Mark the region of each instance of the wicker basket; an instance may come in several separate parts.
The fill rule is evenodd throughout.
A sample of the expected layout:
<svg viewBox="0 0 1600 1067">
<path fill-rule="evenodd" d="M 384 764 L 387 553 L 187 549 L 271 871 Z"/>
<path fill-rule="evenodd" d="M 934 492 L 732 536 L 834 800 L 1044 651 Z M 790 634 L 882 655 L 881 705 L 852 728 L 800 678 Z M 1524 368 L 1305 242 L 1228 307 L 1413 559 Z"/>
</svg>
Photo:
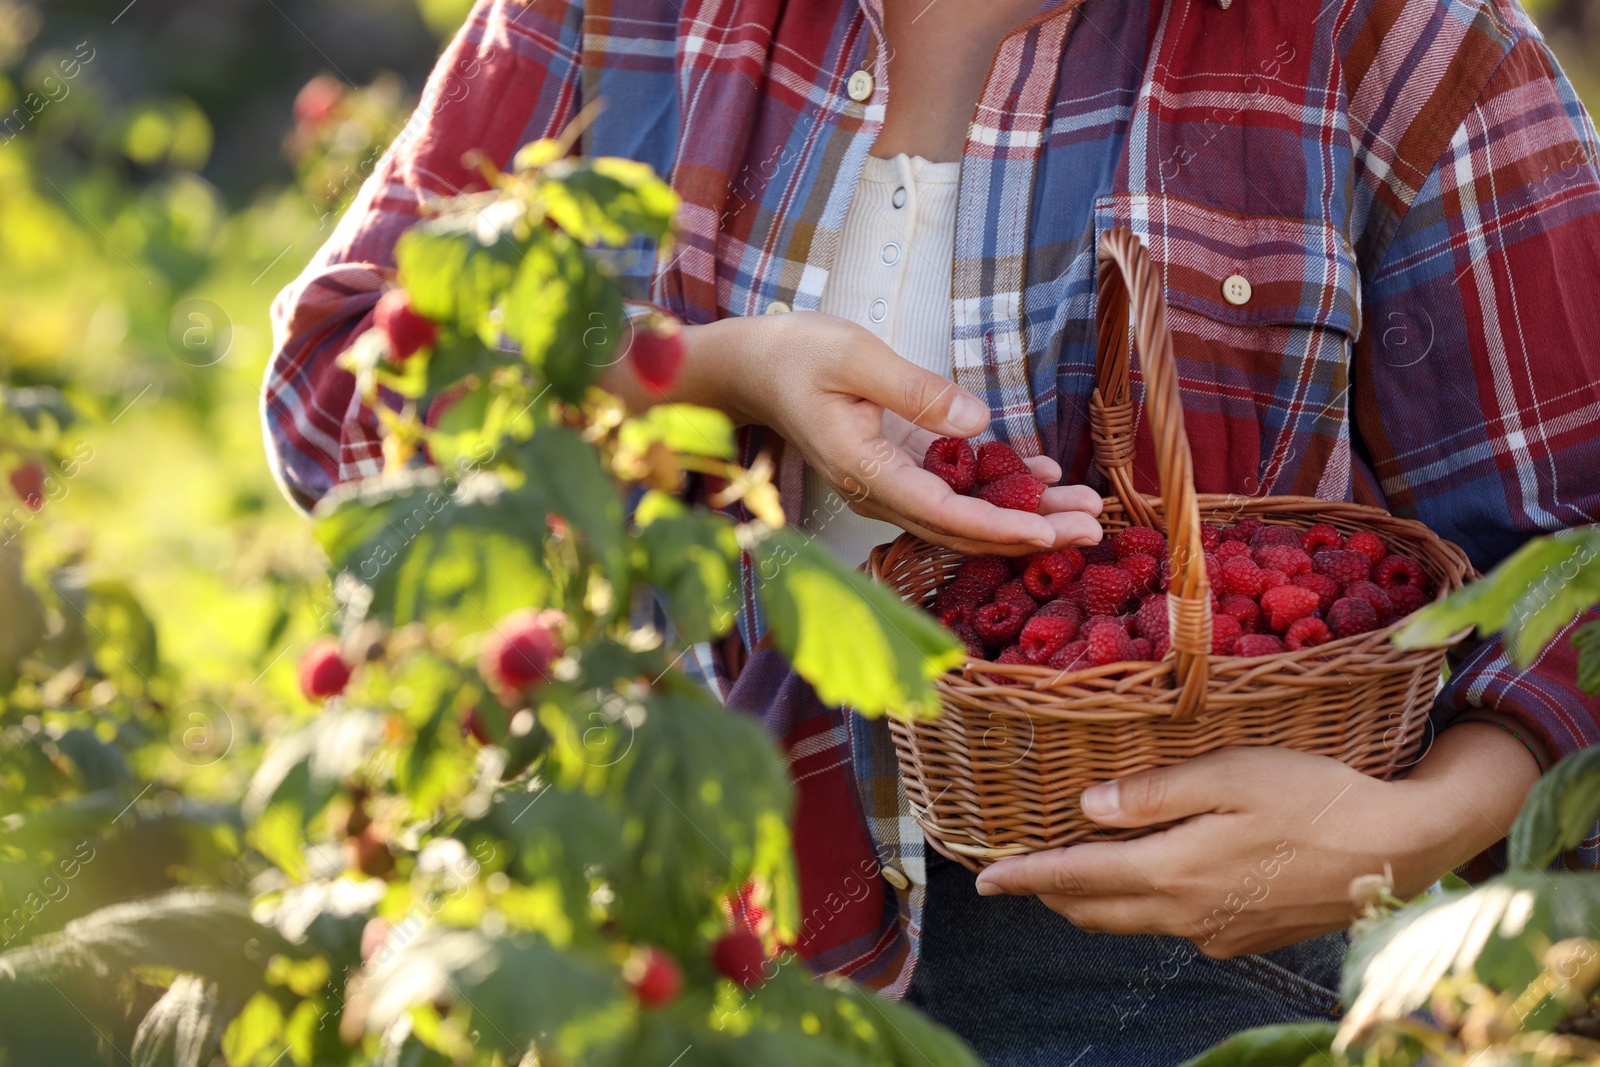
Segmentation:
<svg viewBox="0 0 1600 1067">
<path fill-rule="evenodd" d="M 938 851 L 975 871 L 998 858 L 1094 839 L 1137 837 L 1151 829 L 1103 831 L 1081 815 L 1078 796 L 1090 785 L 1231 746 L 1279 746 L 1330 756 L 1376 778 L 1393 778 L 1415 761 L 1447 646 L 1402 651 L 1388 640 L 1401 623 L 1313 648 L 1253 658 L 1210 656 L 1211 611 L 1200 537 L 1200 521 L 1232 522 L 1248 516 L 1299 529 L 1323 521 L 1346 533 L 1369 529 L 1424 566 L 1442 593 L 1459 587 L 1473 572 L 1464 553 L 1423 526 L 1372 507 L 1300 497 L 1196 495 L 1160 284 L 1142 244 L 1126 229 L 1105 233 L 1099 248 L 1099 354 L 1090 420 L 1096 461 L 1115 494 L 1105 500 L 1102 523 L 1108 532 L 1137 524 L 1169 533 L 1171 652 L 1159 663 L 1109 665 L 1065 672 L 1050 667 L 969 662 L 938 681 L 943 713 L 933 720 L 890 721 L 905 790 L 926 836 Z M 873 551 L 867 568 L 914 603 L 929 604 L 964 558 L 907 535 Z M 1132 489 L 1133 408 L 1129 398 L 1129 315 L 1142 361 L 1148 418 L 1155 440 L 1163 498 L 1146 497 Z"/>
</svg>

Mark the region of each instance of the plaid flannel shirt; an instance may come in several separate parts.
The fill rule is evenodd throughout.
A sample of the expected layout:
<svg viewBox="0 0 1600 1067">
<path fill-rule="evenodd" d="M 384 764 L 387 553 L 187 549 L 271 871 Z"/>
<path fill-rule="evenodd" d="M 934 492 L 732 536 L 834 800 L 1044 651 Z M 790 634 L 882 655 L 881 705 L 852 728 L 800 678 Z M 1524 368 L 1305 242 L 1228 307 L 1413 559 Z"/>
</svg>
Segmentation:
<svg viewBox="0 0 1600 1067">
<path fill-rule="evenodd" d="M 1250 0 L 1225 10 L 1210 0 L 1047 0 L 999 48 L 968 134 L 961 171 L 953 285 L 954 376 L 992 406 L 992 436 L 1058 458 L 1071 480 L 1092 480 L 1086 406 L 1094 358 L 1094 247 L 1106 227 L 1130 226 L 1149 247 L 1164 279 L 1200 491 L 1352 498 L 1422 520 L 1487 568 L 1534 534 L 1592 521 L 1600 502 L 1600 318 L 1600 184 L 1594 128 L 1517 0 Z M 669 176 L 683 199 L 680 239 L 665 258 L 641 244 L 611 257 L 631 297 L 660 304 L 690 324 L 788 306 L 817 309 L 853 193 L 892 91 L 883 55 L 881 0 L 482 0 L 431 76 L 421 104 L 321 253 L 275 305 L 276 351 L 264 384 L 264 419 L 281 485 L 306 507 L 336 483 L 381 469 L 378 428 L 334 358 L 363 328 L 393 264 L 393 244 L 430 196 L 479 187 L 462 154 L 476 148 L 503 165 L 523 143 L 560 132 L 588 101 L 606 101 L 579 150 L 643 160 Z M 922 915 L 924 842 L 905 800 L 884 726 L 821 703 L 760 640 L 755 573 L 745 573 L 744 654 L 697 648 L 694 669 L 731 704 L 761 716 L 787 749 L 800 796 L 795 832 L 804 910 L 801 948 L 811 964 L 899 995 L 909 984 Z M 1436 703 L 1435 724 L 1472 705 L 1509 713 L 1559 756 L 1600 740 L 1600 706 L 1574 689 L 1574 654 L 1563 633 L 1531 670 L 1515 669 L 1496 641 L 1482 642 L 1460 662 Z M 799 514 L 800 466 L 791 449 L 779 473 L 790 514 Z M 866 101 L 852 100 L 846 82 L 868 62 L 876 84 Z M 1254 290 L 1242 306 L 1223 298 L 1222 280 L 1240 273 Z M 757 429 L 744 434 L 747 457 L 774 443 Z M 1135 462 L 1153 492 L 1148 439 Z"/>
</svg>

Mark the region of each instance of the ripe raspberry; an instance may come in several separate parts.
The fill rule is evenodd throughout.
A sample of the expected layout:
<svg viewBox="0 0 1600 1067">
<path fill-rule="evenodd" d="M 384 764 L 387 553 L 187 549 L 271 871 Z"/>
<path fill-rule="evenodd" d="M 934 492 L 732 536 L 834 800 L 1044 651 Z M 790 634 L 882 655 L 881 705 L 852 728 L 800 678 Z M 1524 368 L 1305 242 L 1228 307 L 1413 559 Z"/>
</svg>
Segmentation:
<svg viewBox="0 0 1600 1067">
<path fill-rule="evenodd" d="M 1253 657 L 1281 653 L 1286 649 L 1279 637 L 1267 634 L 1245 633 L 1235 642 L 1234 655 L 1244 657 Z"/>
<path fill-rule="evenodd" d="M 1277 546 L 1300 548 L 1300 537 L 1298 531 L 1288 527 L 1273 525 L 1262 525 L 1251 538 L 1251 547 L 1256 550 Z"/>
<path fill-rule="evenodd" d="M 711 961 L 717 972 L 745 990 L 751 990 L 762 984 L 766 953 L 759 938 L 749 931 L 739 930 L 724 935 L 714 943 L 710 955 Z"/>
<path fill-rule="evenodd" d="M 1274 569 L 1289 577 L 1307 574 L 1312 572 L 1311 557 L 1298 546 L 1271 545 L 1256 550 L 1255 559 L 1259 566 L 1265 569 Z"/>
<path fill-rule="evenodd" d="M 993 661 L 998 664 L 1009 665 L 1035 665 L 1021 649 L 1019 645 L 1010 645 L 1002 650 L 1000 654 Z"/>
<path fill-rule="evenodd" d="M 1347 549 L 1326 549 L 1313 556 L 1313 571 L 1328 576 L 1343 586 L 1355 582 L 1368 580 L 1371 568 L 1371 562 L 1363 552 Z"/>
<path fill-rule="evenodd" d="M 1219 562 L 1237 558 L 1253 558 L 1253 553 L 1249 546 L 1241 541 L 1224 541 L 1214 553 Z"/>
<path fill-rule="evenodd" d="M 657 316 L 651 324 L 635 331 L 626 353 L 634 371 L 649 391 L 659 395 L 664 394 L 676 380 L 681 370 L 685 355 L 682 326 L 676 319 L 666 316 Z"/>
<path fill-rule="evenodd" d="M 1038 664 L 1044 663 L 1057 651 L 1076 636 L 1079 627 L 1076 619 L 1063 617 L 1040 617 L 1036 615 L 1027 621 L 1020 634 L 1019 644 L 1025 656 L 1032 662 Z"/>
<path fill-rule="evenodd" d="M 1103 539 L 1093 545 L 1085 547 L 1081 551 L 1086 564 L 1114 565 L 1116 561 L 1114 550 L 1108 539 Z"/>
<path fill-rule="evenodd" d="M 1322 620 L 1312 617 L 1305 617 L 1295 621 L 1288 629 L 1284 639 L 1287 650 L 1296 651 L 1303 648 L 1321 645 L 1333 640 L 1333 634 Z"/>
<path fill-rule="evenodd" d="M 46 473 L 43 465 L 37 459 L 28 459 L 12 469 L 7 477 L 17 497 L 30 509 L 36 511 L 41 510 L 45 504 Z"/>
<path fill-rule="evenodd" d="M 1201 523 L 1201 547 L 1204 552 L 1215 552 L 1222 542 L 1221 528 L 1212 523 Z"/>
<path fill-rule="evenodd" d="M 1170 651 L 1170 637 L 1167 635 L 1163 635 L 1153 641 L 1152 655 L 1153 659 L 1158 660 L 1165 659 Z"/>
<path fill-rule="evenodd" d="M 1153 644 L 1148 639 L 1141 637 L 1134 637 L 1131 641 L 1135 660 L 1142 661 L 1148 661 L 1152 660 Z"/>
<path fill-rule="evenodd" d="M 1220 559 L 1212 553 L 1207 552 L 1202 555 L 1209 585 L 1214 589 L 1220 577 Z"/>
<path fill-rule="evenodd" d="M 970 657 L 980 659 L 985 659 L 987 652 L 981 637 L 971 625 L 965 624 L 958 624 L 952 625 L 946 624 L 952 633 L 963 643 Z"/>
<path fill-rule="evenodd" d="M 1030 473 L 1023 459 L 1007 444 L 996 440 L 980 444 L 976 454 L 977 467 L 975 472 L 977 484 L 983 485 L 997 481 L 1007 476 Z"/>
<path fill-rule="evenodd" d="M 1054 617 L 1071 619 L 1075 625 L 1081 622 L 1082 614 L 1079 605 L 1069 600 L 1063 599 L 1057 599 L 1044 604 L 1035 612 L 1033 617 L 1037 618 L 1041 617 L 1050 618 Z"/>
<path fill-rule="evenodd" d="M 1053 599 L 1082 573 L 1085 565 L 1080 552 L 1076 548 L 1069 547 L 1057 552 L 1041 553 L 1033 556 L 1022 577 L 1027 589 L 1037 599 L 1043 601 Z"/>
<path fill-rule="evenodd" d="M 1387 555 L 1373 569 L 1373 582 L 1386 589 L 1402 585 L 1413 586 L 1427 593 L 1428 577 L 1422 565 L 1416 561 L 1399 555 Z"/>
<path fill-rule="evenodd" d="M 987 646 L 994 647 L 1008 645 L 1015 641 L 1032 612 L 1031 601 L 1029 607 L 1025 608 L 1013 601 L 998 599 L 992 603 L 980 607 L 975 614 L 973 627 Z"/>
<path fill-rule="evenodd" d="M 1324 613 L 1339 596 L 1342 588 L 1339 583 L 1323 574 L 1312 573 L 1308 575 L 1302 575 L 1291 579 L 1291 584 L 1312 590 L 1318 597 L 1318 611 Z"/>
<path fill-rule="evenodd" d="M 1430 598 L 1423 590 L 1411 585 L 1397 585 L 1385 591 L 1393 605 L 1394 615 L 1397 618 L 1406 616 L 1426 605 Z"/>
<path fill-rule="evenodd" d="M 1146 555 L 1158 559 L 1167 554 L 1167 539 L 1158 531 L 1143 527 L 1130 527 L 1114 534 L 1111 539 L 1114 553 L 1117 559 L 1121 560 L 1133 555 Z"/>
<path fill-rule="evenodd" d="M 953 577 L 953 582 L 968 578 L 979 581 L 992 592 L 1011 577 L 1010 563 L 1006 558 L 998 556 L 985 556 L 967 560 L 958 568 Z"/>
<path fill-rule="evenodd" d="M 1241 541 L 1248 544 L 1255 534 L 1264 524 L 1261 519 L 1252 516 L 1241 520 L 1237 523 L 1229 527 L 1225 527 L 1222 532 L 1222 541 Z"/>
<path fill-rule="evenodd" d="M 1386 543 L 1379 535 L 1369 531 L 1356 531 L 1349 536 L 1345 547 L 1351 550 L 1363 552 L 1375 566 L 1391 553 Z"/>
<path fill-rule="evenodd" d="M 1143 602 L 1136 615 L 1136 627 L 1140 636 L 1154 642 L 1169 634 L 1168 601 L 1164 595 L 1152 595 Z"/>
<path fill-rule="evenodd" d="M 674 959 L 662 949 L 650 945 L 635 953 L 623 969 L 623 977 L 640 1003 L 646 1007 L 662 1007 L 675 1000 L 682 987 L 682 972 Z"/>
<path fill-rule="evenodd" d="M 1226 613 L 1213 616 L 1211 655 L 1224 656 L 1233 654 L 1234 645 L 1243 632 L 1238 620 Z"/>
<path fill-rule="evenodd" d="M 1125 626 L 1120 617 L 1103 614 L 1096 614 L 1084 618 L 1080 626 L 1080 633 L 1086 637 L 1089 630 L 1098 624 L 1112 623 Z"/>
<path fill-rule="evenodd" d="M 1030 612 L 1034 610 L 1035 602 L 1025 583 L 1022 579 L 1014 579 L 1004 583 L 994 591 L 994 601 L 1008 601 Z"/>
<path fill-rule="evenodd" d="M 352 668 L 342 658 L 338 642 L 334 638 L 324 637 L 313 642 L 301 656 L 297 668 L 298 680 L 302 693 L 310 700 L 323 700 L 343 692 L 351 678 Z"/>
<path fill-rule="evenodd" d="M 1233 558 L 1221 561 L 1219 568 L 1219 575 L 1215 588 L 1219 596 L 1234 594 L 1254 598 L 1261 594 L 1263 587 L 1262 572 L 1252 560 L 1247 558 Z"/>
<path fill-rule="evenodd" d="M 1092 665 L 1099 666 L 1119 662 L 1129 661 L 1135 658 L 1135 650 L 1125 628 L 1119 623 L 1097 623 L 1088 630 L 1086 655 Z"/>
<path fill-rule="evenodd" d="M 978 608 L 992 599 L 992 593 L 977 580 L 969 578 L 958 578 L 941 591 L 929 607 L 929 611 L 944 625 L 971 624 Z"/>
<path fill-rule="evenodd" d="M 1259 630 L 1261 623 L 1261 609 L 1255 600 L 1247 596 L 1236 594 L 1227 594 L 1219 598 L 1219 607 L 1221 614 L 1236 619 L 1243 634 L 1253 634 Z"/>
<path fill-rule="evenodd" d="M 1342 597 L 1357 598 L 1367 601 L 1374 610 L 1378 625 L 1384 625 L 1393 619 L 1395 612 L 1393 601 L 1385 590 L 1371 582 L 1353 582 L 1343 590 Z"/>
<path fill-rule="evenodd" d="M 1346 596 L 1336 601 L 1329 610 L 1326 621 L 1329 629 L 1335 636 L 1340 638 L 1352 636 L 1376 629 L 1379 625 L 1377 612 L 1367 600 L 1354 596 Z"/>
<path fill-rule="evenodd" d="M 438 328 L 434 322 L 418 313 L 411 306 L 405 290 L 393 289 L 381 296 L 374 310 L 374 324 L 388 339 L 391 362 L 399 363 L 408 359 L 419 350 L 431 346 L 437 340 Z"/>
<path fill-rule="evenodd" d="M 1029 474 L 1023 473 L 1009 475 L 982 485 L 977 494 L 982 499 L 998 507 L 1036 513 L 1046 484 Z"/>
<path fill-rule="evenodd" d="M 530 610 L 512 613 L 500 621 L 485 642 L 480 656 L 479 669 L 484 679 L 499 692 L 520 693 L 544 681 L 551 665 L 564 651 L 555 629 L 564 619 L 558 611 L 534 612 Z"/>
<path fill-rule="evenodd" d="M 1088 642 L 1084 640 L 1077 640 L 1068 643 L 1051 656 L 1047 663 L 1049 667 L 1062 670 L 1074 670 L 1091 666 L 1087 657 Z"/>
<path fill-rule="evenodd" d="M 1262 569 L 1260 573 L 1263 593 L 1269 589 L 1278 587 L 1289 582 L 1289 577 L 1280 571 L 1273 569 Z"/>
<path fill-rule="evenodd" d="M 1129 574 L 1136 593 L 1141 594 L 1153 591 L 1160 582 L 1160 565 L 1154 557 L 1140 554 L 1126 557 L 1116 565 Z"/>
<path fill-rule="evenodd" d="M 967 494 L 976 483 L 977 458 L 970 444 L 962 439 L 942 437 L 930 444 L 924 456 L 924 468 L 944 480 L 956 494 Z"/>
<path fill-rule="evenodd" d="M 1081 580 L 1072 583 L 1062 590 L 1056 601 L 1064 601 L 1073 605 L 1080 610 L 1080 615 L 1083 614 L 1083 586 Z"/>
<path fill-rule="evenodd" d="M 1126 571 L 1114 566 L 1088 565 L 1082 576 L 1084 605 L 1089 614 L 1117 615 L 1134 592 L 1133 579 Z"/>
<path fill-rule="evenodd" d="M 1326 523 L 1317 523 L 1302 532 L 1300 538 L 1301 547 L 1309 555 L 1315 555 L 1321 548 L 1330 548 L 1341 549 L 1347 547 L 1344 539 L 1334 527 Z"/>
<path fill-rule="evenodd" d="M 1282 634 L 1297 620 L 1313 616 L 1317 608 L 1318 600 L 1316 592 L 1298 586 L 1286 584 L 1270 590 L 1262 595 L 1260 605 L 1271 630 Z"/>
<path fill-rule="evenodd" d="M 320 127 L 332 116 L 344 98 L 344 86 L 331 75 L 322 74 L 314 77 L 301 88 L 294 99 L 293 114 L 297 125 L 313 129 Z"/>
</svg>

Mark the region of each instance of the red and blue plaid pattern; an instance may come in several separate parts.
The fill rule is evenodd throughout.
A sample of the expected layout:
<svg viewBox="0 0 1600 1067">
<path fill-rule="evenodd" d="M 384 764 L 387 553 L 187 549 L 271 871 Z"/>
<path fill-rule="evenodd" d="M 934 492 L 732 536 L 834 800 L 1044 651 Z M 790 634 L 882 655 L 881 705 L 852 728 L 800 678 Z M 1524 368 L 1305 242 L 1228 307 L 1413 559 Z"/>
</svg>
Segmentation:
<svg viewBox="0 0 1600 1067">
<path fill-rule="evenodd" d="M 1246 0 L 1225 11 L 1209 0 L 1050 0 L 1001 46 L 969 131 L 961 178 L 953 290 L 955 377 L 991 403 L 994 436 L 1059 458 L 1072 480 L 1092 479 L 1086 414 L 1094 357 L 1094 246 L 1106 227 L 1134 228 L 1163 272 L 1199 489 L 1252 495 L 1299 493 L 1378 504 L 1424 521 L 1487 568 L 1533 534 L 1594 521 L 1600 502 L 1600 319 L 1600 185 L 1595 130 L 1516 0 Z M 431 78 L 421 106 L 322 252 L 278 301 L 263 413 L 284 491 L 307 507 L 336 483 L 379 470 L 377 429 L 334 357 L 363 327 L 392 264 L 394 242 L 428 198 L 478 186 L 462 155 L 476 148 L 504 165 L 522 143 L 561 131 L 587 101 L 606 101 L 581 150 L 645 160 L 670 177 L 683 199 L 682 236 L 665 257 L 642 245 L 612 256 L 631 297 L 656 302 L 691 324 L 763 312 L 775 301 L 817 309 L 855 186 L 889 99 L 879 0 L 482 0 Z M 742 647 L 696 650 L 694 669 L 731 704 L 761 716 L 788 748 L 800 795 L 796 832 L 804 907 L 800 947 L 813 964 L 897 994 L 908 986 L 921 920 L 923 847 L 882 725 L 822 705 L 759 640 L 763 627 L 748 594 Z M 1558 755 L 1600 741 L 1600 706 L 1574 689 L 1572 650 L 1560 640 L 1534 668 L 1518 672 L 1493 641 L 1468 654 L 1437 703 L 1438 726 L 1469 705 L 1510 713 Z M 789 453 L 779 475 L 792 514 L 798 514 L 799 458 Z M 844 86 L 866 64 L 877 79 L 873 96 L 858 104 Z M 1236 307 L 1220 291 L 1232 273 L 1252 282 L 1252 299 Z M 777 443 L 747 432 L 747 456 Z M 1138 469 L 1154 470 L 1146 440 Z"/>
</svg>

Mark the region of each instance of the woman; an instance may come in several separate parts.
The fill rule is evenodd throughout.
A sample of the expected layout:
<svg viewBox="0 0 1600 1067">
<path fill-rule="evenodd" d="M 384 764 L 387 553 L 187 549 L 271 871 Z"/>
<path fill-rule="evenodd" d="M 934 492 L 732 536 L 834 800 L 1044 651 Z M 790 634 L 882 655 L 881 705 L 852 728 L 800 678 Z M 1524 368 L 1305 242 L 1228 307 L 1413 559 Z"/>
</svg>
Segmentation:
<svg viewBox="0 0 1600 1067">
<path fill-rule="evenodd" d="M 440 63 L 420 108 L 330 242 L 277 305 L 278 348 L 263 395 L 277 473 L 290 496 L 307 506 L 338 481 L 378 471 L 377 428 L 334 358 L 361 331 L 392 268 L 394 242 L 427 197 L 473 187 L 471 149 L 504 164 L 522 143 L 562 131 L 589 102 L 605 102 L 579 148 L 652 163 L 683 196 L 682 235 L 665 261 L 638 247 L 615 259 L 629 291 L 685 321 L 688 361 L 671 399 L 718 406 L 742 424 L 747 455 L 780 444 L 786 507 L 849 561 L 902 528 L 969 552 L 1021 553 L 1098 540 L 1096 493 L 1077 485 L 1052 487 L 1036 516 L 953 496 L 915 462 L 932 434 L 996 437 L 1014 444 L 1049 482 L 1091 477 L 1085 415 L 1094 349 L 1093 248 L 1106 227 L 1134 227 L 1164 273 L 1199 489 L 1359 500 L 1422 519 L 1487 568 L 1535 532 L 1593 520 L 1600 449 L 1583 428 L 1600 408 L 1600 356 L 1582 329 L 1600 272 L 1600 184 L 1592 126 L 1515 0 L 1258 0 L 1225 9 L 1213 0 L 588 0 L 483 0 Z M 1233 750 L 1088 790 L 1083 809 L 1106 827 L 1178 823 L 1134 842 L 1086 844 L 995 864 L 979 879 L 923 850 L 882 726 L 821 705 L 772 653 L 697 657 L 707 681 L 732 705 L 758 713 L 788 748 L 801 798 L 796 824 L 807 962 L 915 1001 L 997 1064 L 1176 1062 L 1244 1025 L 1333 1015 L 1353 877 L 1391 870 L 1397 893 L 1411 895 L 1500 840 L 1542 766 L 1600 738 L 1596 706 L 1574 692 L 1571 650 L 1561 638 L 1533 672 L 1515 673 L 1496 643 L 1479 645 L 1439 695 L 1436 740 L 1405 781 L 1382 784 L 1326 759 L 1275 749 Z M 625 373 L 606 384 L 643 404 Z M 739 633 L 755 649 L 760 621 L 747 617 Z"/>
</svg>

